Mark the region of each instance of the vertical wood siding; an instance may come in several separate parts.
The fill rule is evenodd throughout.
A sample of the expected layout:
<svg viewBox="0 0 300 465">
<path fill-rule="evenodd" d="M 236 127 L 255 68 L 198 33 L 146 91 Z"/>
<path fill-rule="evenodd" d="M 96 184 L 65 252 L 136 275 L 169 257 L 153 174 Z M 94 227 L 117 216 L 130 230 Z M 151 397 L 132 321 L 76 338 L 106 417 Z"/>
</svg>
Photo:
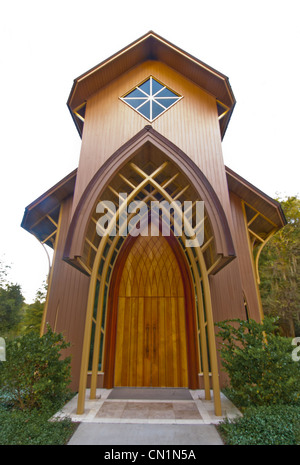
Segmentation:
<svg viewBox="0 0 300 465">
<path fill-rule="evenodd" d="M 230 193 L 231 204 L 234 228 L 233 232 L 239 267 L 242 286 L 243 291 L 248 305 L 249 317 L 258 321 L 260 320 L 260 315 L 258 298 L 252 261 L 252 258 L 250 254 L 247 235 L 248 233 L 246 229 L 241 200 L 237 195 Z"/>
<path fill-rule="evenodd" d="M 164 64 L 153 61 L 149 61 L 136 67 L 101 90 L 88 100 L 86 110 L 81 152 L 74 199 L 73 212 L 85 188 L 96 172 L 107 159 L 121 146 L 145 126 L 150 123 L 135 111 L 122 102 L 119 98 L 151 74 L 184 97 L 151 124 L 159 132 L 183 150 L 200 168 L 211 183 L 220 199 L 226 214 L 230 216 L 228 193 L 222 152 L 220 131 L 215 98 Z"/>
<path fill-rule="evenodd" d="M 71 347 L 64 352 L 64 355 L 72 354 L 72 389 L 77 389 L 78 385 L 82 346 L 88 290 L 89 278 L 62 260 L 64 247 L 71 214 L 72 202 L 71 196 L 62 203 L 62 215 L 55 259 L 53 265 L 53 276 L 48 298 L 48 304 L 45 322 L 50 324 L 53 330 L 57 332 L 62 332 L 67 342 L 71 342 Z"/>
</svg>

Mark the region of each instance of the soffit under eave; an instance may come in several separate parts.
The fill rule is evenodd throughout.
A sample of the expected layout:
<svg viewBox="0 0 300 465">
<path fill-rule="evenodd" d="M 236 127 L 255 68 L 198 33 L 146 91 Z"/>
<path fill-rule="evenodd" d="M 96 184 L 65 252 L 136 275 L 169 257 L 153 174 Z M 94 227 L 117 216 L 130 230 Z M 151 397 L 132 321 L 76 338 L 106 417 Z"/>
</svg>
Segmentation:
<svg viewBox="0 0 300 465">
<path fill-rule="evenodd" d="M 33 202 L 25 208 L 23 218 L 21 223 L 21 227 L 37 237 L 42 242 L 44 238 L 48 237 L 57 227 L 59 209 L 63 201 L 68 197 L 73 194 L 75 186 L 77 171 L 76 169 Z M 50 247 L 54 246 L 50 240 L 46 242 Z"/>
<path fill-rule="evenodd" d="M 278 228 L 282 228 L 287 223 L 280 203 L 270 197 L 244 179 L 227 167 L 225 167 L 226 171 L 227 181 L 229 190 L 235 194 L 248 204 L 257 210 L 270 220 L 277 225 Z"/>
</svg>

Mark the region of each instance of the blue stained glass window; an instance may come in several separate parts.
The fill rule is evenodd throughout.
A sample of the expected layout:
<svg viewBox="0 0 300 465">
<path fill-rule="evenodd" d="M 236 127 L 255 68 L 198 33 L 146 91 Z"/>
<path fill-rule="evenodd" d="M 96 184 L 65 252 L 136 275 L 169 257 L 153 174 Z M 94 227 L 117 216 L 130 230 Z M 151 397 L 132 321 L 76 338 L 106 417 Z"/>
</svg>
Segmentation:
<svg viewBox="0 0 300 465">
<path fill-rule="evenodd" d="M 138 111 L 144 115 L 147 119 L 150 119 L 150 101 L 148 100 L 147 102 L 140 107 Z"/>
<path fill-rule="evenodd" d="M 171 106 L 181 99 L 181 96 L 171 90 L 151 76 L 139 85 L 133 90 L 124 95 L 121 99 L 130 106 L 150 121 L 152 121 L 164 112 Z"/>
<path fill-rule="evenodd" d="M 150 79 L 149 79 L 146 81 L 138 87 L 139 89 L 143 90 L 146 94 L 150 95 Z"/>
<path fill-rule="evenodd" d="M 143 99 L 139 99 L 129 98 L 131 99 L 124 98 L 124 99 L 128 104 L 136 109 L 138 107 L 147 101 L 147 98 Z"/>
<path fill-rule="evenodd" d="M 154 95 L 159 91 L 161 91 L 164 87 L 163 85 L 156 81 L 156 80 L 152 78 L 152 95 Z"/>
<path fill-rule="evenodd" d="M 176 95 L 171 91 L 167 88 L 165 87 L 166 88 L 162 88 L 162 90 L 154 96 L 157 98 L 164 97 L 176 97 Z"/>
<path fill-rule="evenodd" d="M 126 95 L 126 98 L 143 97 L 145 97 L 145 94 L 138 89 L 140 88 L 137 88 L 135 89 Z"/>
<path fill-rule="evenodd" d="M 161 114 L 164 110 L 164 108 L 163 108 L 154 101 L 152 103 L 152 119 L 154 119 Z"/>
<path fill-rule="evenodd" d="M 173 106 L 174 100 L 174 99 L 167 98 L 163 99 L 156 98 L 158 99 L 155 100 L 166 108 L 169 108 L 172 104 Z"/>
</svg>

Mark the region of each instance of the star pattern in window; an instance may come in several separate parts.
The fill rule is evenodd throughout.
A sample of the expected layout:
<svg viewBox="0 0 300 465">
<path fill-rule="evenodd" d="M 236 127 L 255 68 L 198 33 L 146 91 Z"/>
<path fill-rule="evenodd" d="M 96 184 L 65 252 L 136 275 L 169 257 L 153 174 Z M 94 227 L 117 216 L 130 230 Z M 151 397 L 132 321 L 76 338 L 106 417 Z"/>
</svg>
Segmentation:
<svg viewBox="0 0 300 465">
<path fill-rule="evenodd" d="M 151 122 L 153 121 L 183 97 L 171 90 L 151 76 L 122 97 L 120 99 Z"/>
</svg>

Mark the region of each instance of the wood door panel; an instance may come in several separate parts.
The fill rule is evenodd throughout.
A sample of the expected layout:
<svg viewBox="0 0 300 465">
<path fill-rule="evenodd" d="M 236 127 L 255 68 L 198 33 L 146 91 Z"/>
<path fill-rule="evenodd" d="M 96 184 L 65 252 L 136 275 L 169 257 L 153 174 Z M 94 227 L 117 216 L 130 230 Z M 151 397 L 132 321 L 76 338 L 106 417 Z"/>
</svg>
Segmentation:
<svg viewBox="0 0 300 465">
<path fill-rule="evenodd" d="M 157 319 L 159 331 L 158 332 L 159 357 L 158 364 L 158 371 L 159 381 L 161 386 L 167 386 L 166 375 L 167 366 L 166 357 L 166 327 L 165 308 L 166 304 L 165 303 L 165 299 L 158 299 L 157 307 L 158 313 L 158 319 Z"/>
<path fill-rule="evenodd" d="M 144 358 L 145 346 L 144 348 L 145 343 L 144 339 L 145 333 L 145 328 L 144 311 L 140 311 L 138 314 L 137 331 L 137 369 L 136 382 L 136 386 L 144 386 Z M 138 297 L 137 299 L 138 305 L 138 309 L 144 309 L 144 297 Z"/>
<path fill-rule="evenodd" d="M 162 237 L 141 237 L 137 238 L 126 260 L 120 282 L 118 300 L 118 312 L 116 336 L 115 386 L 151 386 L 155 387 L 164 386 L 173 387 L 188 386 L 187 342 L 186 337 L 185 302 L 183 284 L 179 267 L 174 253 L 166 240 Z"/>
<path fill-rule="evenodd" d="M 180 366 L 181 374 L 182 378 L 186 384 L 187 386 L 188 382 L 188 368 L 187 351 L 185 350 L 180 350 L 179 355 Z M 182 327 L 182 325 L 185 325 L 185 302 L 183 297 L 179 297 L 177 301 L 178 307 L 178 321 L 179 327 Z M 186 332 L 180 331 L 179 332 L 179 336 L 180 340 L 179 345 L 181 347 L 187 347 L 187 343 Z"/>
</svg>

